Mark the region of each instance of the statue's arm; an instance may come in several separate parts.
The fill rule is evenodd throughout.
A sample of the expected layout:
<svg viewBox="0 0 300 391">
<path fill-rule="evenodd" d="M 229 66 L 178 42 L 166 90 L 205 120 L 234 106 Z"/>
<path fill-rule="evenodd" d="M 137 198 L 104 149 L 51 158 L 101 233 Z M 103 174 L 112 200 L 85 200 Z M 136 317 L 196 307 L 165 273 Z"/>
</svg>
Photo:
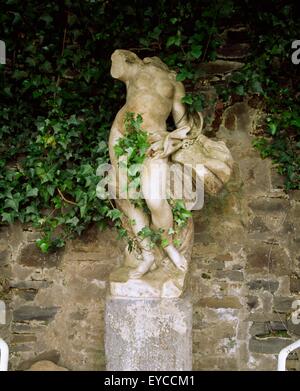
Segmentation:
<svg viewBox="0 0 300 391">
<path fill-rule="evenodd" d="M 185 90 L 183 84 L 180 82 L 175 82 L 175 90 L 173 104 L 172 113 L 174 121 L 176 128 L 189 127 L 191 130 L 189 134 L 193 138 L 192 134 L 197 135 L 202 132 L 203 124 L 203 116 L 201 112 L 198 112 L 199 118 L 199 122 L 198 119 L 195 123 L 195 119 L 191 116 L 189 117 L 187 112 L 186 105 L 182 103 L 182 99 L 185 95 Z"/>
<path fill-rule="evenodd" d="M 174 99 L 173 100 L 172 114 L 176 128 L 179 128 L 185 126 L 191 126 L 191 124 L 188 118 L 186 107 L 184 103 L 182 103 L 182 99 L 185 95 L 185 90 L 183 84 L 180 82 L 176 82 L 175 85 Z"/>
</svg>

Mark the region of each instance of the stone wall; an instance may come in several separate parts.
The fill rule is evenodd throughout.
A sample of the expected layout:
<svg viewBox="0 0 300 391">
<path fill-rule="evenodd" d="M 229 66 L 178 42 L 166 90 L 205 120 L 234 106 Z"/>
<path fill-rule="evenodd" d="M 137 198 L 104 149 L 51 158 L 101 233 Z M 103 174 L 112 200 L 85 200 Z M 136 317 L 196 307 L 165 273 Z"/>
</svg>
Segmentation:
<svg viewBox="0 0 300 391">
<path fill-rule="evenodd" d="M 226 140 L 236 163 L 234 177 L 222 194 L 214 199 L 207 200 L 204 210 L 195 213 L 196 229 L 192 277 L 192 287 L 194 302 L 194 368 L 198 370 L 202 369 L 245 370 L 275 370 L 277 361 L 276 354 L 284 347 L 300 337 L 300 325 L 294 325 L 291 319 L 292 302 L 300 297 L 300 254 L 299 250 L 300 206 L 300 192 L 296 191 L 286 194 L 283 190 L 283 179 L 276 173 L 269 160 L 262 160 L 252 146 L 253 133 L 257 132 L 260 116 L 259 112 L 244 103 L 237 103 L 225 111 L 217 137 Z M 300 369 L 299 362 L 295 354 L 288 363 L 291 369 Z"/>
<path fill-rule="evenodd" d="M 257 131 L 259 115 L 257 111 L 244 103 L 237 103 L 225 111 L 217 137 L 226 141 L 236 161 L 234 177 L 218 197 L 210 198 L 206 197 L 204 210 L 194 212 L 195 228 L 195 241 L 191 271 L 191 290 L 194 309 L 193 332 L 194 370 L 276 370 L 276 355 L 280 349 L 300 337 L 300 325 L 293 324 L 291 317 L 293 300 L 300 299 L 300 256 L 299 252 L 300 204 L 300 192 L 296 191 L 286 194 L 282 188 L 282 178 L 276 174 L 269 160 L 262 160 L 251 145 L 253 133 Z M 7 304 L 7 323 L 0 326 L 0 336 L 7 340 L 11 348 L 11 369 L 28 369 L 35 361 L 48 360 L 72 370 L 105 370 L 104 343 L 104 308 L 108 274 L 122 259 L 124 244 L 116 239 L 116 232 L 109 230 L 103 233 L 92 227 L 80 238 L 68 243 L 64 250 L 50 255 L 42 255 L 35 245 L 36 234 L 29 229 L 16 225 L 12 227 L 2 227 L 0 231 L 0 298 Z M 290 357 L 289 369 L 300 369 L 299 357 L 295 354 Z"/>
</svg>

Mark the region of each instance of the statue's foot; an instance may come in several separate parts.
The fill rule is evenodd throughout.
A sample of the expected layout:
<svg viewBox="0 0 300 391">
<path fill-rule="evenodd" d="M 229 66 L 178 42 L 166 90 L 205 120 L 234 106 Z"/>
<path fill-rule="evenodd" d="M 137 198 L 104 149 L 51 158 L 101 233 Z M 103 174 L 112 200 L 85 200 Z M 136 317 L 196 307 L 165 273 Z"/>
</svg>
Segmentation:
<svg viewBox="0 0 300 391">
<path fill-rule="evenodd" d="M 172 259 L 173 262 L 178 269 L 183 272 L 186 272 L 188 267 L 188 263 L 186 259 L 186 258 L 181 255 L 180 256 L 180 257 Z"/>
<path fill-rule="evenodd" d="M 169 257 L 174 264 L 180 271 L 185 272 L 187 271 L 188 267 L 188 262 L 184 256 L 180 254 L 178 250 L 172 245 L 168 246 L 165 249 Z"/>
<path fill-rule="evenodd" d="M 129 272 L 129 278 L 133 279 L 137 279 L 141 277 L 145 274 L 151 269 L 153 270 L 153 266 L 155 269 L 155 265 L 154 260 L 150 260 L 146 261 L 143 261 L 138 267 L 134 269 Z"/>
</svg>

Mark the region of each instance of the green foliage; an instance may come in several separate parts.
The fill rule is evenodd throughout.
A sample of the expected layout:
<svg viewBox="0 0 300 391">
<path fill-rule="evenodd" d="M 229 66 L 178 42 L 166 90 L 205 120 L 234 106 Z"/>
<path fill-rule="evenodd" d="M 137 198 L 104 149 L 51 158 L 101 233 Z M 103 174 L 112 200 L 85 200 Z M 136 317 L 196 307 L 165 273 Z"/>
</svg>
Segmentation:
<svg viewBox="0 0 300 391">
<path fill-rule="evenodd" d="M 178 228 L 180 229 L 186 225 L 188 220 L 192 215 L 191 212 L 186 209 L 183 201 L 181 200 L 172 200 L 172 199 L 169 201 L 172 208 L 173 216 L 175 227 L 175 232 Z"/>
<path fill-rule="evenodd" d="M 169 202 L 172 209 L 174 222 L 174 228 L 169 228 L 168 235 L 173 235 L 173 242 L 176 247 L 180 247 L 180 241 L 177 237 L 183 227 L 186 225 L 188 220 L 192 216 L 191 212 L 186 209 L 183 200 L 178 200 L 168 199 Z M 164 230 L 162 229 L 155 229 L 148 227 L 144 227 L 138 234 L 141 239 L 145 239 L 146 238 L 150 239 L 150 247 L 152 248 L 156 245 L 163 248 L 168 246 L 169 242 L 167 238 L 163 238 Z"/>
<path fill-rule="evenodd" d="M 140 188 L 140 181 L 141 167 L 146 157 L 146 153 L 150 145 L 148 141 L 148 134 L 140 129 L 143 121 L 141 114 L 137 114 L 136 119 L 134 113 L 126 113 L 125 124 L 125 133 L 124 137 L 120 138 L 114 147 L 114 150 L 117 157 L 125 157 L 127 161 L 121 161 L 123 168 L 127 171 L 127 175 L 129 180 L 129 185 L 138 192 Z"/>
<path fill-rule="evenodd" d="M 300 112 L 299 108 L 294 111 L 281 111 L 279 108 L 277 113 L 270 116 L 267 120 L 268 126 L 266 130 L 267 135 L 257 139 L 253 142 L 254 146 L 259 150 L 263 158 L 270 157 L 276 165 L 278 172 L 286 178 L 285 184 L 287 189 L 294 189 L 300 188 L 300 155 L 299 151 L 300 145 Z"/>
<path fill-rule="evenodd" d="M 269 115 L 265 128 L 265 135 L 254 141 L 254 146 L 260 151 L 263 158 L 270 157 L 276 165 L 278 172 L 286 177 L 285 185 L 286 189 L 300 189 L 300 156 L 299 152 L 300 142 L 300 120 L 299 89 L 300 79 L 299 68 L 291 62 L 291 44 L 298 36 L 300 29 L 300 21 L 297 15 L 296 4 L 288 1 L 279 2 L 273 1 L 264 1 L 259 4 L 247 1 L 240 9 L 241 20 L 248 24 L 251 35 L 252 53 L 244 67 L 232 75 L 228 82 L 219 93 L 225 101 L 234 95 L 241 97 L 252 95 L 260 96 L 263 102 L 264 108 Z"/>
<path fill-rule="evenodd" d="M 113 220 L 111 203 L 96 198 L 97 170 L 98 165 L 108 161 L 107 139 L 111 124 L 124 96 L 124 87 L 109 76 L 110 56 L 115 48 L 141 49 L 145 55 L 158 55 L 172 67 L 176 66 L 183 81 L 194 77 L 193 64 L 205 58 L 213 58 L 217 42 L 212 39 L 216 31 L 217 18 L 227 12 L 222 1 L 215 1 L 213 8 L 208 0 L 196 5 L 191 2 L 150 1 L 146 2 L 135 1 L 109 2 L 103 0 L 95 1 L 28 1 L 25 8 L 20 0 L 4 0 L 1 5 L 0 26 L 0 38 L 5 41 L 7 50 L 7 64 L 0 68 L 0 189 L 0 218 L 3 223 L 11 223 L 17 220 L 34 225 L 44 233 L 37 243 L 43 252 L 63 244 L 65 239 L 74 233 L 80 234 L 85 227 L 95 222 L 103 228 L 109 220 Z M 205 15 L 196 21 L 196 13 Z"/>
<path fill-rule="evenodd" d="M 126 189 L 131 199 L 132 204 L 144 210 L 144 212 L 149 213 L 145 200 L 140 196 L 141 176 L 141 171 L 142 165 L 146 157 L 146 153 L 150 145 L 148 138 L 148 134 L 141 129 L 141 127 L 143 120 L 141 115 L 137 114 L 135 119 L 135 113 L 131 113 L 127 112 L 125 119 L 125 135 L 118 140 L 114 147 L 115 154 L 120 159 L 119 164 L 124 171 L 128 179 L 128 188 Z"/>
<path fill-rule="evenodd" d="M 155 245 L 165 247 L 164 239 L 162 239 L 163 229 L 160 229 L 156 230 L 152 228 L 148 227 L 144 227 L 138 234 L 141 239 L 145 239 L 145 238 L 149 239 L 150 243 L 150 248 L 153 248 Z"/>
</svg>

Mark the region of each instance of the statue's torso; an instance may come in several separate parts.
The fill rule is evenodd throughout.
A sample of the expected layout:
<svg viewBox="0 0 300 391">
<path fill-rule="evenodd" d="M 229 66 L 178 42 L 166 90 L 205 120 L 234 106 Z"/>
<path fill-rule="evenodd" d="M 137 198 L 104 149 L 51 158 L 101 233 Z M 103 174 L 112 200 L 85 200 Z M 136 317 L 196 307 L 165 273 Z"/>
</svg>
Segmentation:
<svg viewBox="0 0 300 391">
<path fill-rule="evenodd" d="M 143 119 L 142 129 L 151 134 L 162 134 L 166 132 L 166 121 L 172 110 L 173 100 L 175 87 L 174 86 L 174 81 L 169 77 L 169 72 L 153 67 L 145 67 L 145 69 L 140 71 L 135 77 L 127 83 L 127 96 L 125 105 L 122 108 L 117 115 L 116 120 L 117 127 L 122 134 L 125 131 L 124 124 L 125 117 L 127 112 L 131 112 L 142 115 Z"/>
</svg>

